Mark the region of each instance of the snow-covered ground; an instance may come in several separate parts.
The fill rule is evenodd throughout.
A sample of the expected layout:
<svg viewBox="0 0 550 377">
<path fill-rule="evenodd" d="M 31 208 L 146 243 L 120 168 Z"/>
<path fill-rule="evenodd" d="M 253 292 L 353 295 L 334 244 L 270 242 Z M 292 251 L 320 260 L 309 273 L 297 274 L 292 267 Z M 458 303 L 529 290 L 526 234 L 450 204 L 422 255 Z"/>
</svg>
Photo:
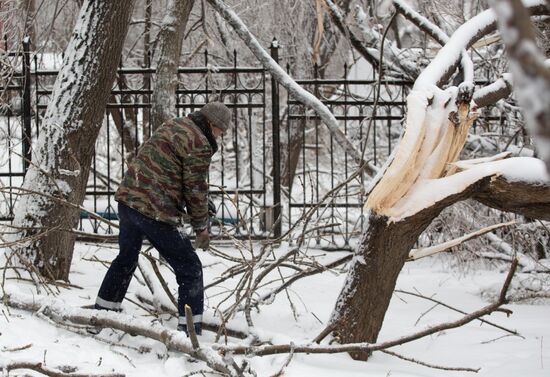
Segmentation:
<svg viewBox="0 0 550 377">
<path fill-rule="evenodd" d="M 133 337 L 114 330 L 104 329 L 97 337 L 85 336 L 57 327 L 41 317 L 0 304 L 0 362 L 22 360 L 44 361 L 49 367 L 76 366 L 79 373 L 120 373 L 130 376 L 183 376 L 195 371 L 208 369 L 202 362 L 192 362 L 188 356 L 166 351 L 160 343 L 139 336 Z M 434 364 L 455 367 L 481 368 L 478 376 L 550 376 L 550 303 L 506 305 L 514 313 L 508 319 L 504 313 L 495 313 L 487 319 L 507 328 L 517 330 L 523 337 L 512 336 L 501 330 L 475 321 L 464 327 L 443 332 L 390 350 L 413 358 Z M 252 318 L 260 336 L 277 344 L 293 342 L 299 344 L 310 342 L 325 326 L 345 277 L 344 273 L 326 272 L 299 281 L 290 288 L 287 296 L 283 291 L 270 306 L 262 306 L 259 313 L 253 311 Z M 397 283 L 397 288 L 435 298 L 466 312 L 471 312 L 486 305 L 492 293 L 498 292 L 506 274 L 506 268 L 451 268 L 453 259 L 443 256 L 407 263 Z M 459 376 L 476 375 L 470 372 L 455 372 L 432 369 L 378 352 L 367 362 L 353 361 L 348 354 L 320 355 L 295 354 L 283 375 L 296 377 L 309 376 L 389 376 L 396 377 Z M 388 340 L 418 331 L 432 325 L 460 318 L 460 314 L 422 299 L 396 292 L 393 297 L 379 341 Z M 92 259 L 109 260 L 115 256 L 117 248 L 80 243 L 76 248 L 70 283 L 82 288 L 61 289 L 57 299 L 63 300 L 67 305 L 77 307 L 93 303 L 106 267 Z M 283 355 L 251 358 L 251 365 L 259 376 L 270 376 L 278 372 L 289 356 Z M 200 256 L 204 266 L 206 284 L 217 277 L 228 267 L 227 262 L 201 251 Z M 229 281 L 209 290 L 206 295 L 207 317 L 213 316 L 213 308 L 221 298 L 222 287 L 231 288 L 236 281 Z M 319 255 L 318 260 L 324 263 L 342 257 L 345 253 L 310 250 L 310 254 Z M 7 280 L 6 287 L 24 294 L 35 294 L 34 289 L 24 283 Z M 144 311 L 126 300 L 123 304 L 124 312 L 149 320 Z M 134 300 L 136 291 L 143 293 L 144 289 L 134 278 L 127 297 Z M 214 340 L 214 333 L 206 331 L 198 339 L 206 347 Z M 221 250 L 236 256 L 241 255 L 235 248 L 217 245 Z M 162 319 L 166 327 L 175 328 L 176 320 L 167 316 Z M 243 328 L 245 323 L 243 316 L 238 316 L 230 325 Z M 10 375 L 40 375 L 36 372 L 12 371 Z M 167 270 L 163 270 L 173 289 L 174 279 Z M 296 320 L 288 303 L 291 299 L 297 315 Z M 517 274 L 515 282 L 527 275 Z M 25 349 L 17 351 L 12 350 L 27 345 Z M 277 252 L 285 252 L 285 246 Z M 230 343 L 239 341 L 231 338 Z"/>
</svg>

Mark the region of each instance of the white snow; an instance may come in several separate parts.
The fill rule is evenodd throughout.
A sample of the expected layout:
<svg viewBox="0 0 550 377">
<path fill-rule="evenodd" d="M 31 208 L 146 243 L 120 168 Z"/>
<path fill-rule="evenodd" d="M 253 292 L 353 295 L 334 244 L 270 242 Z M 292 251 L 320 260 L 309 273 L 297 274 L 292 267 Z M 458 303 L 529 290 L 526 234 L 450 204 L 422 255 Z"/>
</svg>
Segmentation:
<svg viewBox="0 0 550 377">
<path fill-rule="evenodd" d="M 191 361 L 189 357 L 175 352 L 169 352 L 158 342 L 138 336 L 132 337 L 115 330 L 105 329 L 98 336 L 82 335 L 55 326 L 41 316 L 0 305 L 0 364 L 20 360 L 44 361 L 51 368 L 66 365 L 79 367 L 78 373 L 120 373 L 134 377 L 154 375 L 160 377 L 182 376 L 195 371 L 208 369 L 204 363 Z M 486 319 L 519 332 L 524 338 L 509 335 L 502 330 L 477 322 L 392 349 L 392 351 L 438 365 L 482 368 L 476 376 L 516 377 L 520 375 L 535 377 L 547 376 L 550 365 L 550 306 L 547 302 L 536 305 L 507 305 L 513 312 L 511 317 L 497 312 Z M 285 293 L 278 295 L 272 305 L 261 307 L 261 311 L 252 313 L 256 335 L 277 344 L 293 342 L 297 344 L 308 343 L 324 328 L 346 274 L 325 273 L 298 281 L 288 292 L 298 318 L 294 319 Z M 498 293 L 506 272 L 493 268 L 454 272 L 446 255 L 406 264 L 397 282 L 397 289 L 422 293 L 470 313 L 484 306 Z M 475 375 L 467 372 L 445 372 L 410 363 L 376 351 L 368 362 L 353 361 L 348 354 L 320 355 L 295 354 L 285 372 L 286 377 L 319 376 L 433 377 L 448 376 L 453 377 Z M 7 289 L 45 303 L 52 304 L 62 312 L 80 313 L 80 306 L 93 303 L 105 269 L 100 263 L 90 262 L 95 257 L 104 260 L 112 260 L 116 251 L 107 246 L 77 244 L 70 282 L 84 289 L 61 289 L 56 298 L 44 300 L 29 284 L 7 280 Z M 394 339 L 440 323 L 461 318 L 460 314 L 439 306 L 432 308 L 434 303 L 396 292 L 389 308 L 379 341 Z M 163 315 L 160 322 L 126 300 L 120 318 L 125 319 L 134 316 L 139 323 L 175 329 L 176 319 Z M 258 376 L 270 376 L 276 373 L 287 360 L 288 354 L 262 357 L 248 357 Z M 229 265 L 208 254 L 200 252 L 200 257 L 205 267 L 206 284 L 218 277 Z M 220 300 L 217 293 L 236 284 L 236 280 L 230 280 L 220 288 L 207 291 L 206 305 L 208 322 L 213 320 L 213 308 Z M 213 344 L 215 334 L 206 331 L 198 338 L 204 348 Z M 526 287 L 532 275 L 519 273 L 514 280 L 514 286 Z M 229 325 L 247 331 L 245 321 L 240 313 Z M 336 252 L 319 258 L 324 264 L 341 257 L 346 253 Z M 127 297 L 134 299 L 139 285 L 134 278 Z M 173 291 L 175 286 L 171 273 L 162 268 Z M 216 245 L 229 254 L 238 255 L 237 249 Z M 228 337 L 230 347 L 244 342 Z M 26 350 L 14 351 L 9 349 L 30 345 Z M 27 375 L 40 376 L 30 370 Z M 14 371 L 10 375 L 22 375 Z"/>
<path fill-rule="evenodd" d="M 456 63 L 460 58 L 462 51 L 473 43 L 479 31 L 487 29 L 495 25 L 496 21 L 495 13 L 491 8 L 473 17 L 457 29 L 442 49 L 441 49 L 436 57 L 421 74 L 416 81 L 414 87 L 416 89 L 428 88 L 433 85 L 444 75 L 446 71 Z M 543 4 L 544 0 L 524 0 L 524 5 L 528 7 Z"/>
<path fill-rule="evenodd" d="M 477 99 L 485 97 L 492 93 L 494 93 L 513 85 L 512 77 L 510 73 L 504 73 L 501 78 L 497 79 L 494 83 L 490 84 L 475 91 L 473 99 L 475 103 Z"/>
<path fill-rule="evenodd" d="M 386 211 L 392 221 L 397 221 L 412 215 L 447 197 L 461 192 L 474 183 L 485 177 L 494 176 L 502 176 L 511 182 L 520 181 L 533 184 L 550 185 L 550 178 L 546 170 L 544 163 L 539 159 L 527 157 L 518 157 L 503 160 L 474 165 L 470 168 L 447 177 L 436 179 L 420 179 L 411 187 L 406 196 L 397 202 L 392 208 Z M 462 164 L 462 167 L 467 167 L 467 164 Z"/>
</svg>

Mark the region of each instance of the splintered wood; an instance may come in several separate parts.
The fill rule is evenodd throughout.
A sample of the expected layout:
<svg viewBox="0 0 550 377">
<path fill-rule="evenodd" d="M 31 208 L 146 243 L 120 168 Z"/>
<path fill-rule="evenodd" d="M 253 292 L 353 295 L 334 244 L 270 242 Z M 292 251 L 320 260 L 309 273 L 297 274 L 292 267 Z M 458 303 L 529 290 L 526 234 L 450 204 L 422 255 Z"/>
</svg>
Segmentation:
<svg viewBox="0 0 550 377">
<path fill-rule="evenodd" d="M 399 216 L 400 211 L 395 208 L 400 201 L 410 192 L 412 187 L 420 180 L 426 180 L 442 178 L 454 174 L 458 168 L 453 164 L 457 159 L 464 145 L 469 129 L 477 117 L 478 113 L 470 111 L 470 104 L 466 102 L 456 103 L 456 88 L 445 91 L 441 91 L 437 89 L 435 94 L 424 91 L 412 91 L 407 100 L 407 115 L 404 135 L 396 153 L 395 157 L 377 186 L 373 190 L 368 199 L 366 205 L 367 209 L 377 214 L 392 217 Z"/>
</svg>

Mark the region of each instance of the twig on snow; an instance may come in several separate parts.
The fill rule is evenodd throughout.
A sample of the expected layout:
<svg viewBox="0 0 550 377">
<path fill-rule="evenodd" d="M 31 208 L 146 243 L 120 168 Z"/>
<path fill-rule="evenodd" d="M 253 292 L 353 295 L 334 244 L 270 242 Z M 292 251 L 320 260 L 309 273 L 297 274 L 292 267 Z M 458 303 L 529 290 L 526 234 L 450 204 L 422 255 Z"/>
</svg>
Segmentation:
<svg viewBox="0 0 550 377">
<path fill-rule="evenodd" d="M 102 374 L 78 373 L 71 373 L 73 372 L 66 373 L 58 369 L 54 369 L 46 366 L 44 366 L 42 362 L 24 361 L 13 361 L 4 364 L 0 366 L 0 371 L 4 371 L 9 373 L 9 371 L 20 369 L 26 369 L 33 370 L 47 376 L 54 377 L 125 377 L 125 374 L 114 373 Z"/>
<path fill-rule="evenodd" d="M 293 345 L 292 349 L 296 353 L 321 353 L 325 354 L 349 352 L 369 352 L 384 350 L 399 345 L 405 344 L 445 330 L 460 327 L 483 316 L 498 311 L 502 311 L 510 315 L 510 311 L 500 307 L 508 302 L 506 295 L 509 287 L 518 265 L 517 259 L 514 259 L 509 272 L 503 285 L 497 301 L 465 316 L 455 321 L 443 323 L 438 325 L 429 327 L 421 331 L 392 340 L 384 342 L 372 344 L 368 343 L 354 343 L 331 346 L 310 344 L 298 345 Z M 219 351 L 225 353 L 254 355 L 259 356 L 286 353 L 290 352 L 291 348 L 290 344 L 282 344 L 280 345 L 256 346 L 215 346 Z"/>
<path fill-rule="evenodd" d="M 434 369 L 437 369 L 449 371 L 463 371 L 477 373 L 482 368 L 477 368 L 455 367 L 450 367 L 437 365 L 424 362 L 413 358 L 407 357 L 397 353 L 391 351 L 385 350 L 381 350 L 381 352 L 385 353 L 403 360 L 418 364 L 424 366 Z"/>
</svg>

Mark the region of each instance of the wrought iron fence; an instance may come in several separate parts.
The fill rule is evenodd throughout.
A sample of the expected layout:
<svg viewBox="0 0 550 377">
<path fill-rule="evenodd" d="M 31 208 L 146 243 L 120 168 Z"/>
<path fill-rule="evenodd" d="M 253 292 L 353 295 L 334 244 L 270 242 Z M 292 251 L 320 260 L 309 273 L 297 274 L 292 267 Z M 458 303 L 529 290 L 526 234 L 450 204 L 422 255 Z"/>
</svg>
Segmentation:
<svg viewBox="0 0 550 377">
<path fill-rule="evenodd" d="M 223 101 L 232 109 L 235 128 L 224 138 L 219 152 L 214 157 L 210 174 L 210 195 L 217 207 L 217 213 L 211 222 L 213 233 L 221 237 L 228 235 L 259 238 L 279 236 L 308 209 L 315 208 L 314 225 L 316 241 L 326 247 L 348 247 L 351 239 L 360 232 L 363 224 L 364 178 L 344 184 L 341 190 L 328 201 L 320 203 L 322 197 L 347 179 L 359 167 L 334 141 L 332 136 L 314 115 L 287 94 L 262 67 L 243 67 L 238 64 L 238 56 L 235 51 L 232 66 L 212 68 L 209 64 L 209 53 L 204 51 L 204 67 L 178 68 L 177 111 L 180 116 L 198 109 L 214 97 Z M 83 207 L 107 219 L 117 220 L 117 212 L 113 196 L 125 170 L 126 160 L 152 132 L 149 125 L 152 89 L 155 72 L 153 67 L 126 67 L 120 66 L 107 107 L 102 128 L 98 138 Z M 365 158 L 380 166 L 391 152 L 400 135 L 406 95 L 411 82 L 395 80 L 382 80 L 379 100 L 374 110 L 375 80 L 349 80 L 347 66 L 341 79 L 315 78 L 296 81 L 314 94 L 334 113 L 346 135 L 361 149 L 365 148 Z M 0 178 L 2 187 L 17 187 L 21 185 L 25 172 L 32 160 L 31 145 L 40 132 L 41 119 L 50 98 L 57 70 L 41 66 L 39 56 L 32 53 L 26 43 L 21 51 L 12 53 L 17 69 L 5 85 L 0 123 L 2 156 L 0 162 Z M 17 196 L 14 190 L 4 190 L 0 210 L 0 221 L 11 221 Z M 100 233 L 112 233 L 112 228 L 82 212 L 78 227 L 82 230 Z M 488 115 L 482 122 L 497 122 L 503 130 L 506 126 L 505 118 L 499 113 Z M 295 156 L 295 175 L 286 168 L 289 155 Z M 271 45 L 271 56 L 279 62 L 277 45 Z M 294 179 L 289 184 L 288 177 L 293 175 Z"/>
</svg>

